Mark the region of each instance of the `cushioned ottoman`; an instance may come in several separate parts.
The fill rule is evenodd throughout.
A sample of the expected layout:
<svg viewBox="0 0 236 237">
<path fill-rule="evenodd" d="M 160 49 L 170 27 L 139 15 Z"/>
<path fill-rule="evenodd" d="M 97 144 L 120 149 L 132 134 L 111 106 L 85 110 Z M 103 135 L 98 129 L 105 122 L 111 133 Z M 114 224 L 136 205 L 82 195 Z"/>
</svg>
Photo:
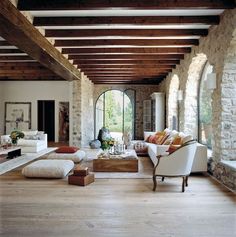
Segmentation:
<svg viewBox="0 0 236 237">
<path fill-rule="evenodd" d="M 54 152 L 50 154 L 49 154 L 47 158 L 49 159 L 66 160 L 71 160 L 75 163 L 79 163 L 83 158 L 85 158 L 86 153 L 84 151 L 80 150 L 77 151 L 73 153 L 58 153 Z"/>
<path fill-rule="evenodd" d="M 29 177 L 48 178 L 64 178 L 74 167 L 74 162 L 69 160 L 40 160 L 32 163 L 23 168 L 22 173 L 24 176 Z"/>
</svg>

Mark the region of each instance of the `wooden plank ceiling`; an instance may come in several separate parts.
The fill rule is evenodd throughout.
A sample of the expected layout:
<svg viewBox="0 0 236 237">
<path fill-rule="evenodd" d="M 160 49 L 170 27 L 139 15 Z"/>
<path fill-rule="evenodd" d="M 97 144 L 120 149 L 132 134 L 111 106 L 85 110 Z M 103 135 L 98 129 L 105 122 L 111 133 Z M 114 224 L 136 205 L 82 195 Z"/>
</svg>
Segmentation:
<svg viewBox="0 0 236 237">
<path fill-rule="evenodd" d="M 0 80 L 74 80 L 79 78 L 79 69 L 91 80 L 96 84 L 113 83 L 122 84 L 157 84 L 161 81 L 178 65 L 185 55 L 191 52 L 191 48 L 199 44 L 199 38 L 207 36 L 209 27 L 219 24 L 220 16 L 225 9 L 230 9 L 235 7 L 234 1 L 210 0 L 188 0 L 184 1 L 174 0 L 157 1 L 125 0 L 89 0 L 85 1 L 73 0 L 43 0 L 39 1 L 25 0 L 18 0 L 17 10 L 32 16 L 33 20 L 30 28 L 27 24 L 14 24 L 14 30 L 10 29 L 8 34 L 6 24 L 7 18 L 8 28 L 14 23 L 10 16 L 6 17 L 7 13 L 0 10 L 0 27 L 6 28 L 6 30 L 0 30 L 0 74 Z M 49 41 L 53 42 L 52 48 L 41 39 L 34 30 L 38 28 Z M 1 0 L 0 6 L 5 3 L 9 0 Z M 24 32 L 30 29 L 33 36 Z M 53 51 L 56 47 L 61 53 Z M 22 38 L 22 31 L 27 36 Z"/>
</svg>

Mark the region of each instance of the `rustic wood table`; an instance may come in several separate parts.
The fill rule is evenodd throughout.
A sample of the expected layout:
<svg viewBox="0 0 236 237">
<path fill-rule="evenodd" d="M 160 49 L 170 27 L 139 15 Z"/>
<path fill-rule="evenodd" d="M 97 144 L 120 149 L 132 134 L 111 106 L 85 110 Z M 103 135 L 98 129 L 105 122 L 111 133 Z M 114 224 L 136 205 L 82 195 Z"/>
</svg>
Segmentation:
<svg viewBox="0 0 236 237">
<path fill-rule="evenodd" d="M 93 160 L 93 171 L 96 172 L 138 172 L 138 158 L 135 150 L 130 149 L 132 150 L 126 150 L 124 154 L 119 155 L 115 155 L 103 156 L 99 154 L 96 159 Z"/>
</svg>

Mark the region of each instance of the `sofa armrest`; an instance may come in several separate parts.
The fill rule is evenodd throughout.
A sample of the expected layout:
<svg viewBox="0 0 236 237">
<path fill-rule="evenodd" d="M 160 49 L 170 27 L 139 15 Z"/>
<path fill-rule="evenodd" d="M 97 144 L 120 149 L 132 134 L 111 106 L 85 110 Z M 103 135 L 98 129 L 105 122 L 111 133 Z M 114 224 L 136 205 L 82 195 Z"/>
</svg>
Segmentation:
<svg viewBox="0 0 236 237">
<path fill-rule="evenodd" d="M 169 145 L 156 145 L 156 155 L 159 155 L 168 154 L 167 151 L 169 149 Z"/>
</svg>

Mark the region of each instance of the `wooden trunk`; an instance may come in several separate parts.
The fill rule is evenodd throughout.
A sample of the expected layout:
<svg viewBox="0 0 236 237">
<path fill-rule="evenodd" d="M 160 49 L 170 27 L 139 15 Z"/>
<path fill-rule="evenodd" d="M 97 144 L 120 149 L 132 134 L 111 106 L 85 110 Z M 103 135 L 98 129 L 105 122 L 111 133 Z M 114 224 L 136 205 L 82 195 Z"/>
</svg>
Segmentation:
<svg viewBox="0 0 236 237">
<path fill-rule="evenodd" d="M 69 175 L 68 178 L 68 182 L 69 184 L 81 186 L 85 186 L 93 182 L 94 182 L 94 174 L 88 174 L 90 175 L 83 176 Z"/>
<path fill-rule="evenodd" d="M 96 172 L 138 172 L 138 159 L 94 159 L 93 162 L 93 171 Z"/>
</svg>

